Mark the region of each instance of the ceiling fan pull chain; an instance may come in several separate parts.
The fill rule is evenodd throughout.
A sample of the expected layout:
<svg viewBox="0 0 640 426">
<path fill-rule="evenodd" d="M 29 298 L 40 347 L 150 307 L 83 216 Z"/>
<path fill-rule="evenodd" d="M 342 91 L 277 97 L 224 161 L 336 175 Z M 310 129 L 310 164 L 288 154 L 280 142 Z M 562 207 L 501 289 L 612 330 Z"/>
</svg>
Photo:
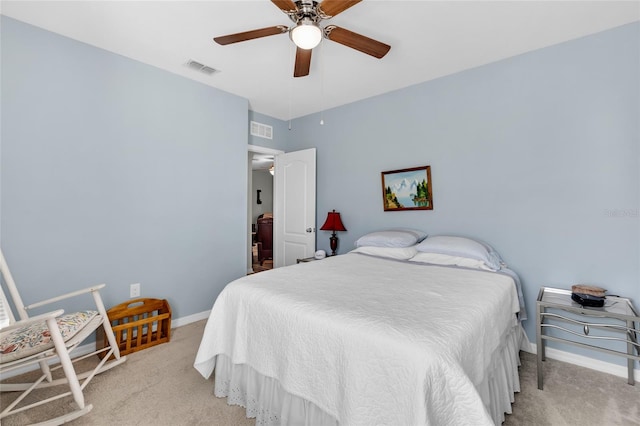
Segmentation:
<svg viewBox="0 0 640 426">
<path fill-rule="evenodd" d="M 289 81 L 288 89 L 289 105 L 288 104 L 289 111 L 288 130 L 292 130 L 292 105 L 293 83 L 293 78 L 290 78 Z M 292 66 L 292 62 L 293 53 L 292 49 L 290 49 L 289 56 L 289 68 L 293 67 Z"/>
<path fill-rule="evenodd" d="M 323 115 L 324 113 L 324 84 L 325 66 L 324 43 L 322 39 L 320 47 L 320 66 L 321 70 L 320 81 L 320 101 L 321 105 L 320 114 L 320 125 L 324 125 Z"/>
</svg>

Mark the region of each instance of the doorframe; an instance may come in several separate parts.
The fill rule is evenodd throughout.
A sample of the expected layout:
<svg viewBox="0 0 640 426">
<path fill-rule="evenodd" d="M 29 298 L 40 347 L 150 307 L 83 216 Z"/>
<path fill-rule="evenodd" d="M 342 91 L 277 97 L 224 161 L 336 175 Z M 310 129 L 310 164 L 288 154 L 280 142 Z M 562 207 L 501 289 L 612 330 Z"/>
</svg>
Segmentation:
<svg viewBox="0 0 640 426">
<path fill-rule="evenodd" d="M 281 150 L 248 144 L 248 164 L 248 170 L 247 174 L 248 178 L 247 184 L 246 211 L 247 216 L 246 220 L 247 224 L 246 228 L 247 230 L 246 248 L 247 256 L 247 273 L 253 273 L 252 264 L 252 240 L 251 229 L 253 213 L 252 212 L 252 201 L 253 191 L 252 184 L 253 180 L 252 178 L 253 172 L 251 158 L 250 154 L 255 153 L 273 155 L 275 156 L 286 152 Z M 273 202 L 275 206 L 275 199 L 276 195 L 274 190 L 273 195 L 274 199 Z M 275 250 L 273 262 L 275 267 Z M 274 177 L 275 175 L 275 167 L 274 169 Z"/>
</svg>

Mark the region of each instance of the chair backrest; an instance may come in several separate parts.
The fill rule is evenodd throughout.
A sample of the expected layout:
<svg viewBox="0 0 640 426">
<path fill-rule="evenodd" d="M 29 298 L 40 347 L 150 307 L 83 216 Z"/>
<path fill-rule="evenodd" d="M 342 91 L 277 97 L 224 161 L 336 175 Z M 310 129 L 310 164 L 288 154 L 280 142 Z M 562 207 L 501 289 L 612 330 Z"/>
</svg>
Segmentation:
<svg viewBox="0 0 640 426">
<path fill-rule="evenodd" d="M 27 319 L 28 317 L 21 298 L 17 290 L 17 288 L 7 264 L 1 248 L 0 250 L 0 271 L 5 284 L 15 307 L 18 313 L 19 319 Z M 4 292 L 1 284 L 0 287 L 0 328 L 12 323 L 15 322 L 15 318 Z"/>
<path fill-rule="evenodd" d="M 0 330 L 14 322 L 15 322 L 15 319 L 2 289 L 2 287 L 0 284 Z"/>
</svg>

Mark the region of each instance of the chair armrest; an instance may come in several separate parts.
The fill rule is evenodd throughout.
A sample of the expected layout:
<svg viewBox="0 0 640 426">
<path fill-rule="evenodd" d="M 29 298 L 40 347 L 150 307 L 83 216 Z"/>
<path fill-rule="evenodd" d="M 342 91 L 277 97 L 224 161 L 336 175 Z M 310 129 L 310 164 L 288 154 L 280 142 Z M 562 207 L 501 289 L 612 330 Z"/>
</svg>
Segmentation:
<svg viewBox="0 0 640 426">
<path fill-rule="evenodd" d="M 57 302 L 66 299 L 88 293 L 96 292 L 105 287 L 107 285 L 103 283 L 90 287 L 72 292 L 63 295 L 48 299 L 25 306 L 25 310 L 33 309 L 44 305 Z"/>
<path fill-rule="evenodd" d="M 10 331 L 17 328 L 24 327 L 28 326 L 35 323 L 44 322 L 49 319 L 56 318 L 64 313 L 64 309 L 58 309 L 58 310 L 39 315 L 26 319 L 17 321 L 9 326 L 5 327 L 0 330 L 3 333 Z"/>
</svg>

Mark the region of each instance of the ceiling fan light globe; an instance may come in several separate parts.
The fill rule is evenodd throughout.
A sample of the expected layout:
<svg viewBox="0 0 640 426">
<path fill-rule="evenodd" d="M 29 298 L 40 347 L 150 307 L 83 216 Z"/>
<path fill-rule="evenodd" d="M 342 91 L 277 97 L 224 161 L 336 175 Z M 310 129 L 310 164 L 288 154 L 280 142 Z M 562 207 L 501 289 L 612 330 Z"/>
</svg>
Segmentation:
<svg viewBox="0 0 640 426">
<path fill-rule="evenodd" d="M 290 37 L 291 39 L 297 47 L 307 50 L 312 49 L 320 43 L 322 38 L 322 31 L 316 24 L 300 24 L 290 30 Z"/>
</svg>

